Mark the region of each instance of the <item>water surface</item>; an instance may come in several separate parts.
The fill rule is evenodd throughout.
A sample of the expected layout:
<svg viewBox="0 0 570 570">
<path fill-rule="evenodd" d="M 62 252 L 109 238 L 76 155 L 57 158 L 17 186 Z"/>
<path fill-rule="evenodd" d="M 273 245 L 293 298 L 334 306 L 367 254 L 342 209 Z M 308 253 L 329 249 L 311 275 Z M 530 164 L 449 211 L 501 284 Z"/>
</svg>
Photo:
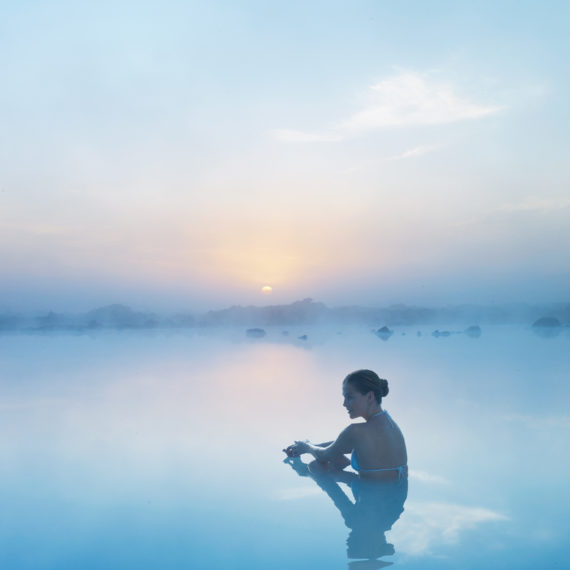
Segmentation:
<svg viewBox="0 0 570 570">
<path fill-rule="evenodd" d="M 379 568 L 388 563 L 403 568 L 563 568 L 570 563 L 567 483 L 570 473 L 566 442 L 570 434 L 569 395 L 570 336 L 564 332 L 553 338 L 540 338 L 525 328 L 487 327 L 479 339 L 460 335 L 434 339 L 429 330 L 401 329 L 385 342 L 361 328 L 291 330 L 288 336 L 270 328 L 264 340 L 246 339 L 242 329 L 178 332 L 102 332 L 92 335 L 0 335 L 0 495 L 0 565 L 9 569 L 210 568 Z M 295 439 L 330 440 L 350 421 L 342 405 L 341 380 L 348 371 L 364 367 L 373 369 L 390 381 L 390 393 L 383 404 L 404 431 L 408 447 L 410 474 L 404 503 L 401 491 L 364 491 L 356 501 L 349 482 L 311 477 L 303 466 L 286 463 L 281 448 Z"/>
</svg>

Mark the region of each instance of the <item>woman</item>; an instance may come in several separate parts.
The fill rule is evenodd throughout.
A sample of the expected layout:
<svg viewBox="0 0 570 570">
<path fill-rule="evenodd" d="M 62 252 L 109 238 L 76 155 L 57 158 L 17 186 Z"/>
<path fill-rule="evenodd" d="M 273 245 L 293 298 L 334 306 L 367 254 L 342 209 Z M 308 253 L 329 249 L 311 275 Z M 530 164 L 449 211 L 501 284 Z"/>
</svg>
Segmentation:
<svg viewBox="0 0 570 570">
<path fill-rule="evenodd" d="M 401 479 L 407 477 L 407 454 L 404 438 L 399 428 L 386 411 L 382 410 L 381 401 L 388 393 L 388 382 L 370 370 L 359 370 L 349 374 L 343 381 L 344 406 L 348 411 L 350 418 L 364 417 L 366 423 L 353 423 L 343 430 L 335 441 L 321 444 L 313 444 L 308 441 L 296 441 L 284 450 L 289 457 L 297 457 L 302 454 L 309 453 L 315 457 L 321 469 L 345 468 L 349 463 L 344 454 L 352 453 L 350 464 L 361 477 L 369 479 Z"/>
</svg>

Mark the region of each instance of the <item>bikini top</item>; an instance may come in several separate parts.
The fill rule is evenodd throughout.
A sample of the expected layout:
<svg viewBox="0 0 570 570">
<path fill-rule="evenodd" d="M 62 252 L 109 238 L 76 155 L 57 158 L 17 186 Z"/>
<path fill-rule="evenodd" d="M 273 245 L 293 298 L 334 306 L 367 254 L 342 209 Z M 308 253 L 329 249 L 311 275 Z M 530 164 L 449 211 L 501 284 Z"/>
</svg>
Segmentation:
<svg viewBox="0 0 570 570">
<path fill-rule="evenodd" d="M 407 465 L 389 468 L 370 469 L 360 468 L 359 466 L 357 457 L 355 452 L 353 450 L 351 457 L 351 465 L 354 470 L 362 473 L 366 473 L 396 471 L 398 472 L 398 479 L 404 478 L 407 474 Z M 369 419 L 376 416 L 380 415 L 384 415 L 392 425 L 395 425 L 388 412 L 384 410 L 372 415 Z"/>
</svg>

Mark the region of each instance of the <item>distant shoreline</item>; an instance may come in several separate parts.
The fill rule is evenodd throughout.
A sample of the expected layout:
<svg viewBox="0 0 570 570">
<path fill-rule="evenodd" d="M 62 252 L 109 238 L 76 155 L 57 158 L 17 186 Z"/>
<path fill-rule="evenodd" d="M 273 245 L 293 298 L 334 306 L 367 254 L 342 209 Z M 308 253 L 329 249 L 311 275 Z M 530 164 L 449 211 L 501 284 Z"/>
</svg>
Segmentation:
<svg viewBox="0 0 570 570">
<path fill-rule="evenodd" d="M 400 304 L 377 308 L 357 306 L 331 307 L 311 299 L 304 299 L 287 305 L 255 306 L 234 306 L 224 309 L 207 311 L 202 313 L 184 312 L 165 314 L 136 310 L 125 304 L 112 304 L 83 313 L 57 313 L 52 311 L 30 314 L 5 311 L 0 313 L 0 331 L 43 331 L 58 330 L 83 331 L 109 329 L 142 329 L 169 328 L 176 329 L 230 326 L 257 327 L 327 325 L 362 325 L 374 329 L 383 327 L 445 325 L 455 325 L 462 328 L 478 325 L 509 324 L 533 325 L 545 318 L 564 327 L 570 325 L 570 302 L 535 304 L 515 303 L 492 306 L 478 305 L 460 305 L 432 308 Z"/>
</svg>

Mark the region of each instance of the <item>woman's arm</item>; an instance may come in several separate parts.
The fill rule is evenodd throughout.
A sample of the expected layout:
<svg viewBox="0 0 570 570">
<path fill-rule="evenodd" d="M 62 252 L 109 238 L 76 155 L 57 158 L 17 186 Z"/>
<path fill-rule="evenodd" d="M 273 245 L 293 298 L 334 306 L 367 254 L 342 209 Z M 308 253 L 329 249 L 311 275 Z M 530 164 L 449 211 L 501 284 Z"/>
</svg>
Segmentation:
<svg viewBox="0 0 570 570">
<path fill-rule="evenodd" d="M 287 455 L 289 457 L 299 457 L 300 453 L 297 448 L 298 447 L 296 443 L 295 443 L 283 449 L 283 450 Z M 326 447 L 335 442 L 332 441 L 328 441 L 330 442 L 326 442 L 315 444 L 311 444 L 317 447 L 322 447 L 320 448 Z M 308 443 L 308 440 L 305 442 Z"/>
<path fill-rule="evenodd" d="M 294 445 L 289 448 L 296 455 L 300 455 L 304 453 L 310 453 L 319 461 L 329 461 L 333 460 L 339 456 L 349 453 L 353 450 L 354 446 L 353 438 L 355 425 L 351 424 L 340 433 L 337 439 L 333 442 L 329 442 L 326 444 L 316 445 L 306 441 L 296 441 Z"/>
</svg>

